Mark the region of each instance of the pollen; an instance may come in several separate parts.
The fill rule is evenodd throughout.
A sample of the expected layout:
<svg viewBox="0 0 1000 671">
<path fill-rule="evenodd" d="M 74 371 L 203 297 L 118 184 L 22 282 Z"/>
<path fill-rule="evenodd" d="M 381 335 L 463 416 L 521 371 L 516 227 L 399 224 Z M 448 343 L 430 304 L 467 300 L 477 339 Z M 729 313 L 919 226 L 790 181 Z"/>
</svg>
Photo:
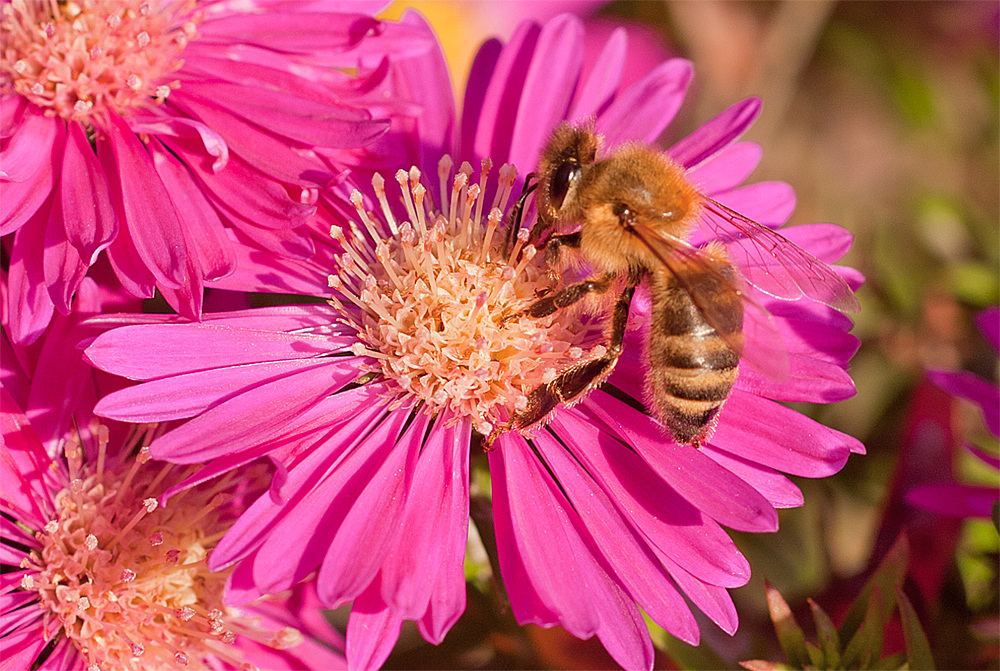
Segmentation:
<svg viewBox="0 0 1000 671">
<path fill-rule="evenodd" d="M 192 2 L 163 3 L 153 0 L 12 0 L 2 8 L 0 56 L 0 88 L 15 91 L 51 115 L 101 127 L 109 110 L 125 116 L 132 110 L 160 103 L 180 84 L 172 75 L 182 64 L 180 54 L 197 33 L 198 18 Z"/>
<path fill-rule="evenodd" d="M 183 478 L 175 466 L 133 457 L 117 458 L 107 454 L 107 431 L 94 431 L 99 438 L 97 468 L 82 463 L 79 449 L 71 445 L 65 449 L 72 483 L 56 495 L 53 516 L 36 536 L 43 547 L 24 560 L 20 589 L 37 593 L 46 640 L 66 638 L 77 648 L 87 671 L 155 669 L 211 669 L 223 661 L 235 668 L 254 668 L 244 664 L 239 649 L 232 645 L 238 633 L 268 645 L 286 645 L 296 640 L 295 632 L 272 632 L 260 627 L 256 620 L 222 604 L 223 588 L 231 570 L 213 573 L 208 570 L 207 557 L 235 514 L 224 509 L 230 498 L 218 493 L 237 486 L 226 480 L 205 491 L 199 488 L 182 491 L 162 507 L 154 497 Z M 145 441 L 153 430 L 138 430 L 135 441 Z"/>
<path fill-rule="evenodd" d="M 487 435 L 524 407 L 529 393 L 577 362 L 599 342 L 602 329 L 561 310 L 541 320 L 522 315 L 524 309 L 556 288 L 542 257 L 531 243 L 527 225 L 515 231 L 505 214 L 517 173 L 512 166 L 501 166 L 490 207 L 485 205 L 491 162 L 484 160 L 477 183 L 467 162 L 452 176 L 449 156 L 439 163 L 440 207 L 436 207 L 416 168 L 395 174 L 400 190 L 397 209 L 390 204 L 383 178 L 377 174 L 372 183 L 379 213 L 366 210 L 364 196 L 356 190 L 351 197 L 360 222 L 330 232 L 344 249 L 338 273 L 330 276 L 334 304 L 360 336 L 353 353 L 372 358 L 371 369 L 391 382 L 399 399 L 414 398 L 428 413 L 446 413 L 451 418 L 471 417 L 478 432 Z M 405 218 L 393 214 L 405 210 Z"/>
</svg>

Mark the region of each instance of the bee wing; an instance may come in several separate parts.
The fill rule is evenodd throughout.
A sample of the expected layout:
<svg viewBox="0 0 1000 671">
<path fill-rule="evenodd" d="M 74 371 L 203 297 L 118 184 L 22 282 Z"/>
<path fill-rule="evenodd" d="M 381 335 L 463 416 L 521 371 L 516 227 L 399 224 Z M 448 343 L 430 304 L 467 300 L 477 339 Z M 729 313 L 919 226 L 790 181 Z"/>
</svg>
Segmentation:
<svg viewBox="0 0 1000 671">
<path fill-rule="evenodd" d="M 732 277 L 725 277 L 717 269 L 717 263 L 702 250 L 675 236 L 655 230 L 643 222 L 640 216 L 631 229 L 656 258 L 674 275 L 678 282 L 689 295 L 704 319 L 741 359 L 772 379 L 781 380 L 788 378 L 789 367 L 786 347 L 774 319 L 767 310 L 752 298 L 739 271 Z M 731 315 L 716 298 L 719 285 L 730 287 L 743 302 L 743 338 L 739 339 L 733 332 Z M 702 284 L 690 278 L 709 274 L 716 281 Z M 745 349 L 744 342 L 752 343 L 751 347 Z"/>
<path fill-rule="evenodd" d="M 744 274 L 745 280 L 762 292 L 778 299 L 795 300 L 805 296 L 846 313 L 860 312 L 860 303 L 846 282 L 826 264 L 774 231 L 742 215 L 710 198 L 705 197 L 704 208 L 698 222 L 709 239 L 716 238 L 726 246 L 729 259 Z"/>
</svg>

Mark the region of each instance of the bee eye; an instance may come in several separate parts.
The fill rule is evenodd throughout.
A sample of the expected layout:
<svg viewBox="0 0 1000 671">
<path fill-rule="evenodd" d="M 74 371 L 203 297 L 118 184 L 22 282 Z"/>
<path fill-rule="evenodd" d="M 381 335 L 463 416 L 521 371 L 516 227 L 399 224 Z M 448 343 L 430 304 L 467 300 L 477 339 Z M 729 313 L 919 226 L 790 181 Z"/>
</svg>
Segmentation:
<svg viewBox="0 0 1000 671">
<path fill-rule="evenodd" d="M 562 163 L 553 176 L 550 183 L 549 192 L 549 196 L 552 206 L 558 211 L 562 206 L 571 184 L 579 177 L 581 170 L 580 165 L 575 162 L 567 161 Z"/>
</svg>

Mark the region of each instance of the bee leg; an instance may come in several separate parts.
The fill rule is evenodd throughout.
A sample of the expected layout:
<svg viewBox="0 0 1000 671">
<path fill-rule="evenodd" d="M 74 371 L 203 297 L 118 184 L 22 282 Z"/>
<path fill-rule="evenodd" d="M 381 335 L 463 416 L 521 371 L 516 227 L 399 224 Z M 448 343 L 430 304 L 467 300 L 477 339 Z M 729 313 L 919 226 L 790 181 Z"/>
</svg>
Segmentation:
<svg viewBox="0 0 1000 671">
<path fill-rule="evenodd" d="M 576 249 L 580 248 L 580 231 L 562 235 L 554 235 L 550 236 L 546 243 L 545 250 L 546 252 L 545 261 L 551 275 L 555 275 L 558 271 L 556 269 L 560 261 L 562 254 L 562 248 L 565 247 Z"/>
<path fill-rule="evenodd" d="M 611 331 L 606 353 L 602 357 L 589 361 L 565 371 L 550 383 L 537 387 L 528 396 L 527 409 L 513 416 L 507 430 L 515 429 L 520 430 L 541 421 L 551 413 L 559 403 L 572 403 L 578 396 L 602 383 L 613 370 L 618 358 L 621 354 L 631 301 L 635 290 L 635 285 L 630 284 L 624 291 L 616 303 L 613 314 Z"/>
<path fill-rule="evenodd" d="M 616 275 L 611 273 L 594 280 L 587 280 L 567 286 L 556 293 L 536 301 L 523 310 L 503 317 L 500 322 L 502 324 L 524 316 L 535 318 L 545 317 L 561 309 L 569 306 L 577 302 L 591 292 L 603 293 L 610 287 Z"/>
<path fill-rule="evenodd" d="M 537 181 L 531 183 L 535 177 L 535 173 L 530 173 L 526 176 L 524 185 L 520 196 L 518 200 L 513 206 L 508 215 L 508 222 L 506 235 L 506 239 L 504 245 L 504 256 L 508 256 L 515 237 L 521 226 L 524 206 L 529 195 L 534 191 L 537 186 Z"/>
</svg>

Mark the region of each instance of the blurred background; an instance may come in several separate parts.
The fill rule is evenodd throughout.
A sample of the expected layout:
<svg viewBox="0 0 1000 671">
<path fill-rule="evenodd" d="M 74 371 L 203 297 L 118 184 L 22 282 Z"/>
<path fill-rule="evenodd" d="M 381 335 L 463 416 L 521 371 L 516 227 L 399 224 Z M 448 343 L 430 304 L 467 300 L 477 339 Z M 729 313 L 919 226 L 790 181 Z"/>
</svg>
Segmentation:
<svg viewBox="0 0 1000 671">
<path fill-rule="evenodd" d="M 682 112 L 662 140 L 665 146 L 745 96 L 763 98 L 763 113 L 746 137 L 764 146 L 764 159 L 751 181 L 784 180 L 796 189 L 799 203 L 791 225 L 826 220 L 850 228 L 857 240 L 845 262 L 867 275 L 854 332 L 863 343 L 850 368 L 859 393 L 841 404 L 799 408 L 822 422 L 863 440 L 869 455 L 853 458 L 839 475 L 819 481 L 795 479 L 805 494 L 805 507 L 781 512 L 781 529 L 776 535 L 733 535 L 754 569 L 754 580 L 734 593 L 742 626 L 732 639 L 705 620 L 698 650 L 660 635 L 657 668 L 737 668 L 741 659 L 783 660 L 767 610 L 764 578 L 781 592 L 811 636 L 806 597 L 816 600 L 837 621 L 899 533 L 906 530 L 912 547 L 906 588 L 929 638 L 938 668 L 998 668 L 998 541 L 993 522 L 940 517 L 906 505 L 902 495 L 916 485 L 953 480 L 997 487 L 997 475 L 959 446 L 970 441 L 995 457 L 997 441 L 985 431 L 979 410 L 940 391 L 925 378 L 926 369 L 965 369 L 996 383 L 997 355 L 972 324 L 975 313 L 1000 301 L 998 254 L 1000 243 L 998 120 L 1000 4 L 996 2 L 666 1 L 567 2 L 533 1 L 452 2 L 415 0 L 395 3 L 385 13 L 389 19 L 416 8 L 434 25 L 447 54 L 459 99 L 476 48 L 486 37 L 508 38 L 519 21 L 572 12 L 585 19 L 588 38 L 601 44 L 616 25 L 627 27 L 635 79 L 663 58 L 682 55 L 695 63 L 695 79 Z M 491 580 L 488 561 L 469 561 L 469 608 L 443 644 L 435 649 L 406 627 L 387 668 L 614 668 L 596 641 L 580 642 L 561 631 L 518 627 Z"/>
</svg>

